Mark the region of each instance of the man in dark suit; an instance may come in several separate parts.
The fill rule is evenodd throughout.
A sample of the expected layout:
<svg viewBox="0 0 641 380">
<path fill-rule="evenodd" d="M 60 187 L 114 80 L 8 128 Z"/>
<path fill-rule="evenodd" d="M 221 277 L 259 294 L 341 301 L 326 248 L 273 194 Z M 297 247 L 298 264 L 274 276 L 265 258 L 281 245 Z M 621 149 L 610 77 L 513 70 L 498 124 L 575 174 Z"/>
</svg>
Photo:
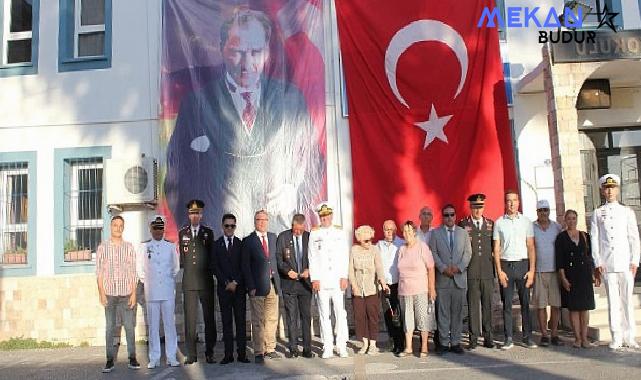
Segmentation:
<svg viewBox="0 0 641 380">
<path fill-rule="evenodd" d="M 244 235 L 252 231 L 251 219 L 253 211 L 264 207 L 269 210 L 273 228 L 280 231 L 288 228 L 292 216 L 299 210 L 309 215 L 313 214 L 312 205 L 321 191 L 324 163 L 314 136 L 314 129 L 303 95 L 295 85 L 270 76 L 265 70 L 269 63 L 272 25 L 270 19 L 262 12 L 240 8 L 221 27 L 221 50 L 223 64 L 215 78 L 198 90 L 183 97 L 173 133 L 167 148 L 167 173 L 164 190 L 170 207 L 175 217 L 182 202 L 193 197 L 199 197 L 212 206 L 205 211 L 205 220 L 215 220 L 227 210 L 235 210 L 239 222 L 238 233 Z M 184 179 L 187 178 L 199 178 L 198 182 Z"/>
<path fill-rule="evenodd" d="M 220 364 L 224 365 L 234 361 L 233 353 L 234 339 L 234 323 L 236 334 L 237 356 L 238 362 L 249 363 L 246 354 L 246 293 L 245 284 L 242 273 L 241 240 L 234 235 L 236 227 L 236 217 L 232 214 L 225 214 L 222 218 L 222 226 L 224 234 L 214 243 L 214 251 L 213 270 L 217 279 L 217 291 L 223 326 L 223 338 L 225 349 L 225 355 Z"/>
<path fill-rule="evenodd" d="M 276 359 L 281 357 L 275 352 L 276 342 L 276 330 L 278 325 L 280 284 L 280 278 L 278 274 L 276 242 L 277 238 L 275 234 L 267 231 L 269 220 L 268 213 L 264 210 L 258 210 L 254 217 L 255 231 L 244 238 L 242 244 L 242 250 L 244 277 L 250 300 L 252 318 L 252 338 L 256 363 L 263 363 L 265 358 Z"/>
<path fill-rule="evenodd" d="M 216 340 L 216 326 L 214 310 L 214 285 L 212 268 L 214 237 L 213 231 L 208 227 L 201 224 L 204 201 L 195 199 L 187 202 L 190 224 L 179 230 L 178 235 L 180 250 L 180 266 L 184 269 L 182 283 L 184 298 L 185 335 L 187 356 L 184 364 L 191 364 L 197 361 L 197 339 L 198 301 L 202 307 L 205 326 L 206 358 L 207 363 L 214 363 L 213 352 Z"/>
<path fill-rule="evenodd" d="M 303 357 L 312 358 L 311 345 L 311 306 L 312 290 L 309 275 L 308 248 L 309 232 L 305 230 L 305 216 L 301 214 L 295 214 L 292 220 L 292 228 L 279 234 L 276 245 L 278 268 L 280 274 L 286 313 L 286 321 L 288 328 L 289 345 L 290 357 L 294 358 L 300 355 L 297 347 L 299 319 L 303 340 Z"/>
<path fill-rule="evenodd" d="M 442 208 L 443 225 L 431 233 L 429 246 L 432 252 L 435 266 L 437 270 L 436 281 L 436 286 L 439 299 L 438 308 L 438 327 L 440 338 L 440 344 L 435 350 L 440 354 L 448 350 L 460 354 L 465 353 L 460 344 L 462 332 L 463 316 L 463 308 L 467 291 L 467 270 L 472 254 L 470 239 L 466 231 L 455 225 L 455 209 L 453 205 L 447 204 Z"/>
<path fill-rule="evenodd" d="M 480 320 L 482 315 L 482 323 L 484 342 L 484 347 L 494 348 L 492 329 L 492 296 L 495 288 L 494 271 L 494 264 L 492 250 L 493 221 L 483 216 L 484 206 L 486 195 L 478 193 L 470 195 L 469 202 L 471 215 L 459 222 L 459 226 L 467 231 L 471 239 L 472 255 L 467 271 L 468 285 L 468 293 L 469 339 L 469 348 L 474 349 L 477 345 L 477 340 L 481 332 Z"/>
</svg>

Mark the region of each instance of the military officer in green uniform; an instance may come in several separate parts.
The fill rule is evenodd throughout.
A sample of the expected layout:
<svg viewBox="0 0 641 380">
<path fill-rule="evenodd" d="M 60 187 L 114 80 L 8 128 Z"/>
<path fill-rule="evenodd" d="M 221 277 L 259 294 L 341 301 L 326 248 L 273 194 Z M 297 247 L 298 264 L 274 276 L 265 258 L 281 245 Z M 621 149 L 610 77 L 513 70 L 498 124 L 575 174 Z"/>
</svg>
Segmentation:
<svg viewBox="0 0 641 380">
<path fill-rule="evenodd" d="M 197 337 L 198 301 L 202 307 L 205 327 L 206 359 L 207 363 L 214 363 L 213 351 L 217 337 L 214 304 L 214 285 L 211 261 L 213 260 L 214 234 L 210 228 L 201 224 L 204 202 L 196 199 L 190 201 L 187 205 L 190 224 L 179 230 L 178 236 L 180 251 L 180 265 L 183 270 L 183 276 L 182 285 L 184 297 L 184 314 L 186 349 L 186 355 L 185 364 L 191 364 L 197 361 Z"/>
<path fill-rule="evenodd" d="M 486 195 L 480 194 L 473 194 L 468 197 L 471 215 L 461 220 L 458 225 L 466 230 L 470 237 L 472 245 L 472 257 L 467 269 L 468 285 L 468 305 L 470 350 L 476 348 L 478 338 L 480 334 L 480 317 L 479 312 L 482 307 L 482 322 L 484 341 L 484 347 L 490 348 L 494 347 L 492 332 L 492 297 L 495 285 L 494 276 L 494 265 L 492 251 L 492 241 L 494 222 L 483 216 Z"/>
</svg>

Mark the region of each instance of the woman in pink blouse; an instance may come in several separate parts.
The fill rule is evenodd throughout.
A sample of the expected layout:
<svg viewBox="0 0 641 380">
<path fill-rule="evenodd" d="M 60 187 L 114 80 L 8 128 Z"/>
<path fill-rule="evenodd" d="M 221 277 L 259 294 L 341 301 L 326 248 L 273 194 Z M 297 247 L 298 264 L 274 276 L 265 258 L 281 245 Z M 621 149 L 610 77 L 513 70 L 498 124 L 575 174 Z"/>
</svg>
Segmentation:
<svg viewBox="0 0 641 380">
<path fill-rule="evenodd" d="M 399 285 L 398 290 L 404 325 L 406 344 L 405 351 L 398 353 L 399 358 L 412 354 L 412 337 L 415 327 L 421 332 L 421 346 L 420 357 L 426 357 L 428 353 L 428 335 L 430 331 L 435 329 L 435 322 L 433 310 L 429 310 L 429 304 L 436 299 L 434 263 L 431 251 L 427 245 L 416 237 L 416 225 L 411 221 L 407 221 L 403 227 L 403 235 L 406 243 L 400 248 L 398 256 Z"/>
</svg>

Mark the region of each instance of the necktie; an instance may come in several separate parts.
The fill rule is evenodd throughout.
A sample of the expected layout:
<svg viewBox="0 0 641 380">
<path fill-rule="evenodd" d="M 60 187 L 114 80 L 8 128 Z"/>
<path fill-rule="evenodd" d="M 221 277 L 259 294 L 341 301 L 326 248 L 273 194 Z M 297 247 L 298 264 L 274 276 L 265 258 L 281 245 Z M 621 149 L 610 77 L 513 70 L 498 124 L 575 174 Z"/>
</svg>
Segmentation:
<svg viewBox="0 0 641 380">
<path fill-rule="evenodd" d="M 228 250 L 231 250 L 232 246 L 232 237 L 228 237 L 227 240 L 228 238 L 228 247 L 227 245 Z"/>
<path fill-rule="evenodd" d="M 481 227 L 481 222 L 479 220 L 475 221 L 475 222 L 477 229 L 480 229 Z"/>
<path fill-rule="evenodd" d="M 256 111 L 251 99 L 251 92 L 242 92 L 241 95 L 246 104 L 242 114 L 243 121 L 249 130 L 251 131 L 255 120 L 256 115 Z"/>
<path fill-rule="evenodd" d="M 193 237 L 197 236 L 197 228 L 193 227 L 195 228 L 192 228 L 192 235 Z"/>
<path fill-rule="evenodd" d="M 296 236 L 295 238 L 296 242 L 296 252 L 297 270 L 299 274 L 301 272 L 302 262 L 302 253 L 300 243 L 300 236 Z"/>
<path fill-rule="evenodd" d="M 262 235 L 261 237 L 262 241 L 262 245 L 264 252 L 266 258 L 269 258 L 269 252 L 267 244 L 265 237 L 265 235 Z"/>
<path fill-rule="evenodd" d="M 448 229 L 449 237 L 449 242 L 450 250 L 453 251 L 453 231 L 452 229 Z"/>
</svg>

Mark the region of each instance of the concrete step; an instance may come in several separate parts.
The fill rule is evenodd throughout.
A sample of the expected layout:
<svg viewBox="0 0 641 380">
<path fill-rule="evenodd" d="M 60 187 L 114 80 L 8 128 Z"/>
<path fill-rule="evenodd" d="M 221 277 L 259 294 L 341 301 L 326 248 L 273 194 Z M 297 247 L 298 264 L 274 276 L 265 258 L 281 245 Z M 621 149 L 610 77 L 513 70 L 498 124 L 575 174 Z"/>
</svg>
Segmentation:
<svg viewBox="0 0 641 380">
<path fill-rule="evenodd" d="M 608 317 L 608 309 L 599 309 L 590 311 L 589 316 L 590 326 L 608 325 L 609 322 Z M 636 324 L 641 330 L 641 309 L 634 309 L 634 316 Z"/>
</svg>

